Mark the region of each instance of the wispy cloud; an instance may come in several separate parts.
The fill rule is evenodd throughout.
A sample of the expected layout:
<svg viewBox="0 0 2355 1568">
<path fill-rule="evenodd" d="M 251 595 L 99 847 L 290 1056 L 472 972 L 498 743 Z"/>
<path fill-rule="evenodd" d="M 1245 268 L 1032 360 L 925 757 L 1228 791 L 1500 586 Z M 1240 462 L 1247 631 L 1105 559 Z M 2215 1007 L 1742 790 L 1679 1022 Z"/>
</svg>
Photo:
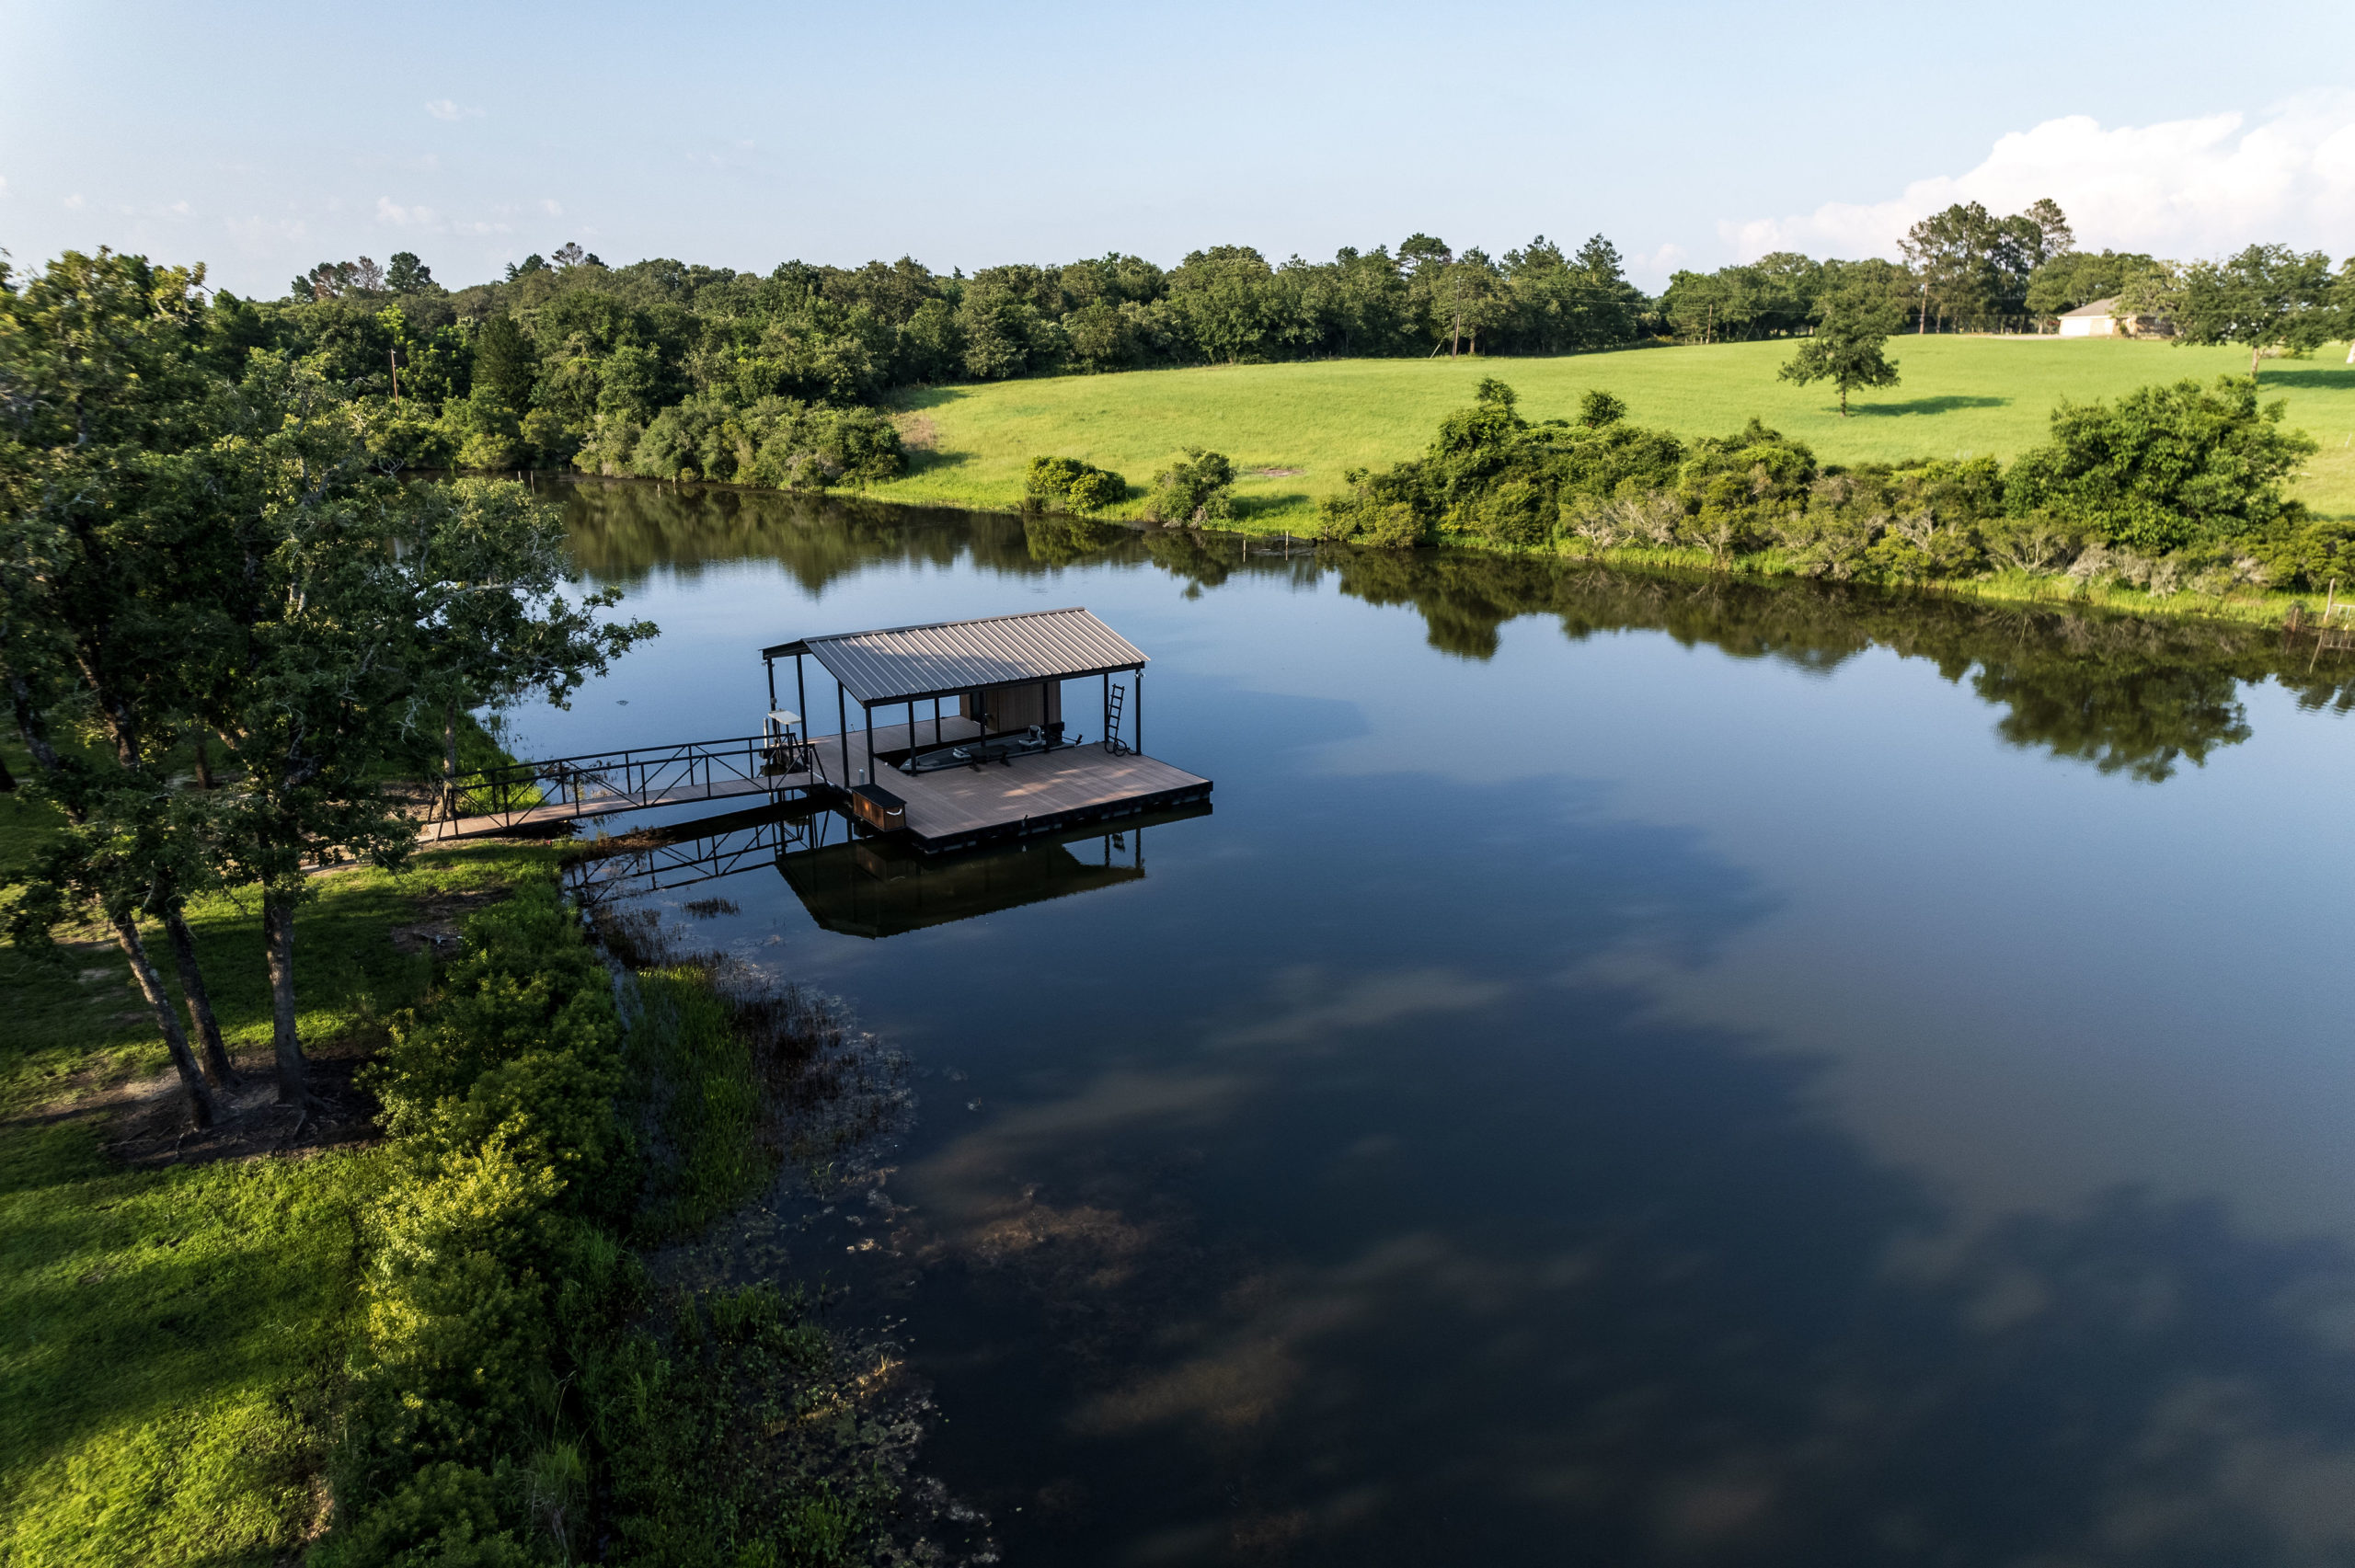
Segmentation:
<svg viewBox="0 0 2355 1568">
<path fill-rule="evenodd" d="M 454 122 L 467 119 L 483 117 L 486 111 L 478 107 L 463 107 L 454 100 L 445 97 L 429 101 L 423 105 L 426 113 L 437 120 Z"/>
<path fill-rule="evenodd" d="M 561 204 L 553 199 L 542 199 L 539 203 L 541 210 L 549 216 L 560 216 L 564 212 Z"/>
<path fill-rule="evenodd" d="M 405 206 L 396 203 L 388 197 L 379 196 L 375 208 L 375 214 L 378 222 L 398 227 L 431 228 L 438 225 L 438 216 L 433 210 L 422 204 Z"/>
<path fill-rule="evenodd" d="M 1897 241 L 1916 219 L 1958 201 L 1977 200 L 2000 212 L 2016 212 L 2040 197 L 2051 196 L 2068 212 L 2082 246 L 2142 250 L 2180 258 L 2218 253 L 2260 240 L 2308 246 L 2341 246 L 2355 219 L 2355 92 L 2330 92 L 2296 97 L 2258 118 L 2235 110 L 2140 127 L 2109 127 L 2084 115 L 2051 120 L 1998 139 L 1985 159 L 1964 174 L 1919 179 L 1892 199 L 1870 203 L 1827 203 L 1806 215 L 1723 222 L 1719 234 L 1745 259 L 1780 248 L 1847 255 L 1894 255 Z"/>
</svg>

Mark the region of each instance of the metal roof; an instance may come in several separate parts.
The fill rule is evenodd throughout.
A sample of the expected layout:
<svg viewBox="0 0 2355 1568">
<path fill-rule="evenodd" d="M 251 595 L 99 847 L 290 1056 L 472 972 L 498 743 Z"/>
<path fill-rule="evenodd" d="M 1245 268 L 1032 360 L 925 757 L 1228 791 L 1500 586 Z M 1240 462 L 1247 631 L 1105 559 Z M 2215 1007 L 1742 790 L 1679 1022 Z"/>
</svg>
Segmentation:
<svg viewBox="0 0 2355 1568">
<path fill-rule="evenodd" d="M 2114 296 L 2096 301 L 2073 310 L 2062 314 L 2068 317 L 2106 316 L 2115 314 L 2121 296 Z"/>
<path fill-rule="evenodd" d="M 764 658 L 809 653 L 861 704 L 873 704 L 950 694 L 999 684 L 1082 677 L 1143 667 L 1148 657 L 1084 608 L 1070 608 L 996 617 L 809 637 L 763 649 Z"/>
</svg>

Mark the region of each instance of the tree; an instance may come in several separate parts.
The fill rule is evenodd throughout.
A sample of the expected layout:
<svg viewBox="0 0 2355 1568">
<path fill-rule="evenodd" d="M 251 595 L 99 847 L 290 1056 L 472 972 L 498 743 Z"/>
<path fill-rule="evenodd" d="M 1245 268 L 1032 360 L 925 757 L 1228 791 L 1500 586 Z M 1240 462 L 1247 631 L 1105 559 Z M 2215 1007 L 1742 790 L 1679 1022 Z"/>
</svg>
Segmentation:
<svg viewBox="0 0 2355 1568">
<path fill-rule="evenodd" d="M 2040 316 L 2056 315 L 2099 300 L 2125 295 L 2137 280 L 2158 272 L 2163 265 L 2148 254 L 2105 251 L 2096 253 L 2070 251 L 2050 258 L 2034 270 L 2023 301 L 2030 312 Z"/>
<path fill-rule="evenodd" d="M 1899 383 L 1898 366 L 1884 356 L 1886 338 L 1902 323 L 1896 307 L 1878 291 L 1854 287 L 1825 296 L 1816 307 L 1817 330 L 1779 371 L 1779 378 L 1802 385 L 1828 379 L 1838 388 L 1842 418 L 1849 417 L 1848 395 L 1853 389 L 1894 386 Z"/>
<path fill-rule="evenodd" d="M 511 413 L 520 415 L 531 407 L 538 373 L 537 354 L 529 338 L 511 316 L 500 315 L 485 321 L 476 341 L 472 384 L 477 392 L 488 392 Z"/>
<path fill-rule="evenodd" d="M 2185 269 L 2166 306 L 2182 343 L 2246 345 L 2250 352 L 2250 376 L 2257 376 L 2261 357 L 2269 348 L 2302 356 L 2333 338 L 2342 327 L 2338 311 L 2335 310 L 2330 259 L 2325 252 L 2298 253 L 2281 245 L 2254 245 L 2223 261 L 2198 262 Z"/>
<path fill-rule="evenodd" d="M 392 293 L 407 294 L 429 292 L 436 287 L 430 269 L 413 252 L 401 251 L 392 255 L 385 275 L 385 285 Z"/>
<path fill-rule="evenodd" d="M 398 555 L 415 594 L 413 612 L 419 644 L 415 688 L 441 719 L 445 799 L 457 770 L 457 727 L 460 715 L 477 706 L 502 707 L 533 692 L 560 708 L 582 681 L 657 630 L 650 622 L 603 623 L 597 614 L 621 601 L 621 589 L 608 589 L 568 600 L 561 589 L 572 578 L 561 514 L 511 483 L 472 479 L 413 494 L 402 515 L 405 533 Z"/>
<path fill-rule="evenodd" d="M 35 761 L 34 792 L 62 810 L 70 825 L 50 866 L 50 880 L 100 900 L 144 992 L 149 961 L 132 921 L 142 907 L 164 921 L 208 1070 L 217 1082 L 234 1081 L 181 910 L 186 891 L 206 876 L 205 855 L 190 851 L 189 814 L 174 806 L 168 753 L 192 722 L 194 691 L 222 646 L 211 567 L 219 546 L 209 499 L 217 493 L 210 417 L 220 385 L 207 369 L 209 326 L 198 296 L 202 271 L 159 268 L 101 250 L 95 258 L 69 252 L 0 301 L 0 649 L 17 728 Z M 100 743 L 91 753 L 59 741 L 87 723 Z"/>
</svg>

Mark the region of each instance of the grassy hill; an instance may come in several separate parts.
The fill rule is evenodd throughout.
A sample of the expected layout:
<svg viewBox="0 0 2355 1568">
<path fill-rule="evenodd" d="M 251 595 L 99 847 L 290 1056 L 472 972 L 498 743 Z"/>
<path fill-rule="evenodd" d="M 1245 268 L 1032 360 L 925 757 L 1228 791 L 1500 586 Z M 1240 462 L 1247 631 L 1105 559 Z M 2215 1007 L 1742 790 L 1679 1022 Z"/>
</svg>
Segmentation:
<svg viewBox="0 0 2355 1568">
<path fill-rule="evenodd" d="M 1445 411 L 1468 402 L 1478 380 L 1494 374 L 1515 387 L 1529 418 L 1571 418 L 1581 392 L 1600 386 L 1626 399 L 1635 420 L 1691 435 L 1732 433 L 1752 415 L 1811 444 L 1825 462 L 1855 462 L 1970 453 L 2009 457 L 2040 441 L 2058 400 L 2110 397 L 2150 383 L 2246 371 L 2246 353 L 2146 342 L 1901 336 L 1890 346 L 1904 378 L 1900 386 L 1856 399 L 1846 421 L 1824 387 L 1797 388 L 1775 378 L 1791 346 L 1775 342 L 1643 349 L 1571 357 L 1349 361 L 1076 376 L 921 390 L 901 399 L 902 429 L 917 450 L 910 475 L 873 492 L 882 500 L 1004 509 L 1017 503 L 1027 460 L 1042 452 L 1077 457 L 1120 473 L 1140 486 L 1176 448 L 1196 444 L 1224 452 L 1247 474 L 1238 488 L 1249 528 L 1298 527 L 1350 466 L 1384 464 L 1418 453 Z M 2267 396 L 2289 400 L 2289 419 L 2323 442 L 2298 491 L 2324 515 L 2355 516 L 2355 373 L 2340 347 L 2306 361 L 2269 361 L 2262 376 Z"/>
</svg>

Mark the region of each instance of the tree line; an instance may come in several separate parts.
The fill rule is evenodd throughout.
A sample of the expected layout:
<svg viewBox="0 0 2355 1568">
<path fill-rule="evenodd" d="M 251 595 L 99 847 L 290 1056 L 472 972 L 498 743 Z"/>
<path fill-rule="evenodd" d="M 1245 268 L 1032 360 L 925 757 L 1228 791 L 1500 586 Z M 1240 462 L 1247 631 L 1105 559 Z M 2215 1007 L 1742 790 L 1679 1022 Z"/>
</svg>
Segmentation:
<svg viewBox="0 0 2355 1568">
<path fill-rule="evenodd" d="M 205 334 L 228 361 L 262 347 L 313 364 L 327 382 L 382 406 L 370 440 L 388 463 L 492 470 L 574 464 L 596 473 L 813 489 L 881 482 L 904 472 L 908 458 L 883 408 L 899 387 L 1037 375 L 1356 356 L 1558 354 L 1645 344 L 1815 337 L 1833 299 L 1858 301 L 1913 331 L 2029 329 L 2100 298 L 2172 324 L 2187 342 L 2245 342 L 2260 318 L 2279 329 L 2266 346 L 2294 352 L 2355 331 L 2355 263 L 2261 245 L 2225 260 L 2181 265 L 2142 254 L 2080 251 L 2062 209 L 2044 200 L 2009 217 L 1960 202 L 1913 225 L 1898 259 L 1821 260 L 1788 252 L 1707 273 L 1680 271 L 1656 300 L 1628 282 L 1620 252 L 1600 235 L 1571 251 L 1542 236 L 1497 255 L 1422 234 L 1319 262 L 1270 259 L 1247 246 L 1212 246 L 1166 269 L 1132 255 L 939 273 L 910 258 L 848 268 L 789 261 L 764 274 L 656 258 L 614 267 L 575 244 L 524 258 L 495 280 L 449 289 L 416 254 L 318 264 L 273 302 L 211 295 Z"/>
<path fill-rule="evenodd" d="M 2137 252 L 2079 250 L 2065 212 L 2048 198 L 2016 214 L 1998 217 L 1978 202 L 1956 203 L 1914 223 L 1900 246 L 1902 262 L 1817 260 L 1798 253 L 1778 252 L 1708 273 L 1678 271 L 1658 303 L 1660 325 L 1680 342 L 1719 342 L 1813 335 L 1829 298 L 1868 295 L 1915 333 L 1963 331 L 2028 332 L 2050 328 L 2058 315 L 2106 300 L 2119 300 L 2117 310 L 2189 343 L 2252 345 L 2298 353 L 2355 335 L 2355 257 L 2335 269 L 2328 255 L 2278 244 L 2254 244 L 2230 257 L 2183 263 Z M 2283 327 L 2257 340 L 2250 336 L 2260 321 Z"/>
<path fill-rule="evenodd" d="M 511 266 L 502 279 L 450 291 L 415 254 L 319 264 L 274 303 L 215 296 L 219 336 L 236 349 L 265 346 L 316 361 L 328 379 L 388 404 L 379 445 L 406 463 L 493 469 L 572 463 L 597 472 L 810 488 L 891 478 L 905 465 L 895 430 L 873 410 L 895 387 L 1042 374 L 1350 356 L 1569 352 L 1639 342 L 1651 326 L 1648 299 L 1627 280 L 1617 250 L 1599 235 L 1571 252 L 1542 236 L 1497 257 L 1418 233 L 1396 247 L 1344 248 L 1330 262 L 1271 261 L 1250 246 L 1209 246 L 1167 269 L 1132 255 L 940 274 L 908 258 L 848 269 L 789 261 L 764 274 L 655 259 L 614 268 L 573 244 Z"/>
</svg>

